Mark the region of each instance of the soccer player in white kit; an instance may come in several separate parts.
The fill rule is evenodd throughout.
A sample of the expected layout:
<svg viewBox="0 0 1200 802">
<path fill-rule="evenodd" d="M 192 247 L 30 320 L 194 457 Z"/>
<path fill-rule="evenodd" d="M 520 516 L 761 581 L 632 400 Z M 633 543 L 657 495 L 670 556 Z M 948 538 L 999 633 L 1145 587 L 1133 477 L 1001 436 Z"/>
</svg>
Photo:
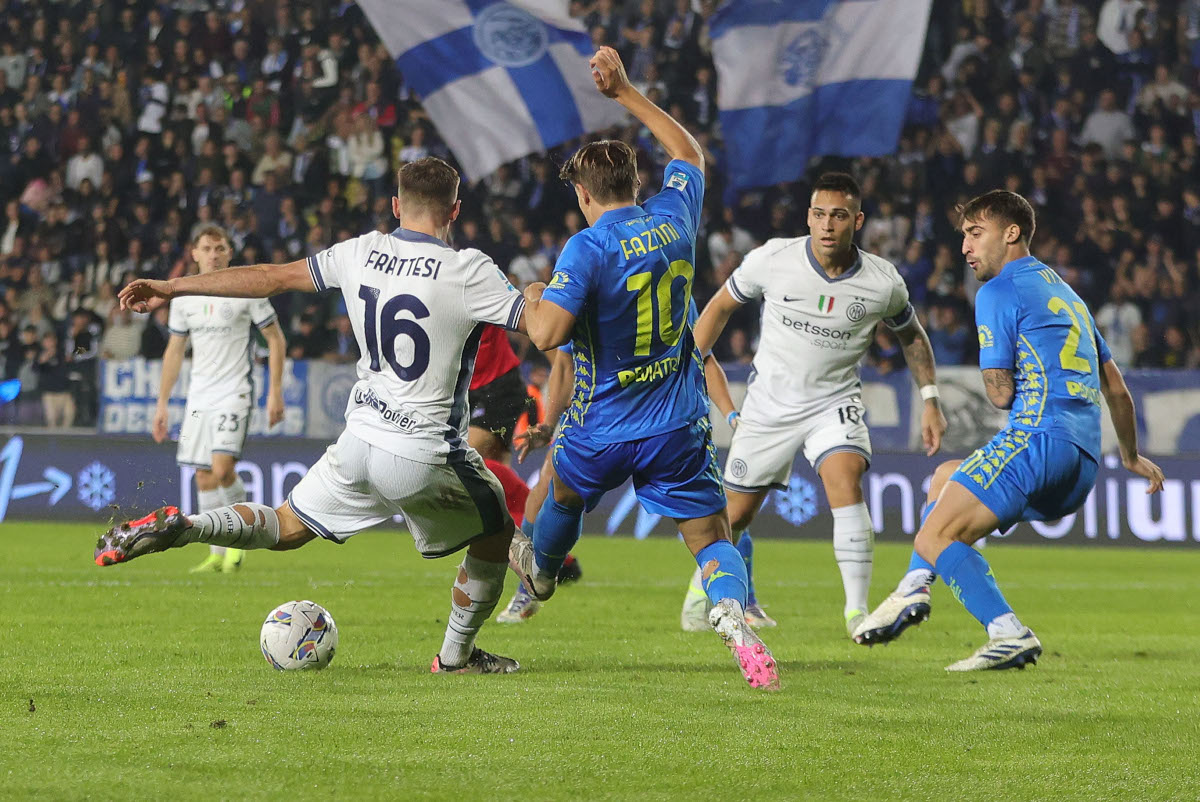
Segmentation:
<svg viewBox="0 0 1200 802">
<path fill-rule="evenodd" d="M 181 368 L 189 338 L 192 346 L 192 363 L 186 408 L 181 426 L 177 454 L 178 465 L 195 468 L 198 508 L 202 511 L 245 501 L 246 492 L 236 470 L 250 423 L 254 400 L 251 326 L 257 327 L 267 342 L 269 383 L 267 402 L 268 425 L 273 426 L 283 419 L 282 373 L 287 345 L 269 300 L 192 296 L 178 298 L 171 303 L 168 320 L 170 336 L 163 358 L 160 390 L 151 432 L 159 444 L 168 438 L 168 402 Z M 215 224 L 201 228 L 192 239 L 192 256 L 201 274 L 228 268 L 233 253 L 229 234 Z M 192 571 L 234 571 L 242 565 L 243 550 L 211 545 L 209 556 Z"/>
<path fill-rule="evenodd" d="M 475 249 L 456 251 L 446 244 L 451 224 L 459 214 L 458 173 L 444 161 L 430 157 L 408 163 L 399 170 L 399 196 L 393 199 L 393 212 L 402 225 L 391 233 L 373 232 L 339 243 L 309 258 L 282 265 L 258 265 L 168 281 L 135 281 L 120 292 L 121 304 L 136 311 L 151 311 L 173 297 L 193 294 L 264 297 L 291 290 L 311 292 L 340 288 L 360 349 L 358 379 L 347 405 L 345 431 L 315 464 L 278 509 L 243 502 L 185 518 L 172 506 L 112 529 L 101 537 L 94 554 L 97 564 L 110 565 L 193 541 L 243 548 L 294 549 L 318 537 L 340 543 L 359 532 L 403 513 L 418 551 L 428 559 L 467 549 L 452 588 L 452 608 L 443 644 L 430 669 L 435 673 L 509 673 L 518 669 L 517 661 L 485 652 L 474 645 L 476 634 L 501 597 L 515 523 L 505 508 L 502 486 L 467 442 L 468 416 L 467 391 L 484 322 L 525 332 L 525 301 L 490 258 Z"/>
<path fill-rule="evenodd" d="M 923 397 L 922 432 L 927 454 L 936 453 L 947 425 L 938 401 L 934 358 L 930 343 L 909 301 L 907 286 L 892 264 L 853 245 L 853 234 L 862 227 L 861 191 L 851 175 L 827 172 L 815 182 L 807 218 L 812 236 L 772 239 L 750 252 L 703 311 L 695 327 L 696 346 L 706 355 L 739 305 L 763 298 L 762 329 L 752 377 L 740 414 L 733 405 L 723 372 L 710 356 L 706 361 L 710 396 L 735 429 L 724 472 L 728 514 L 749 570 L 751 549 L 747 529 L 771 488 L 786 488 L 798 449 L 820 475 L 832 513 L 834 551 L 845 589 L 844 623 L 851 634 L 869 610 L 867 597 L 872 569 L 874 532 L 861 489 L 862 478 L 870 463 L 871 448 L 857 368 L 881 320 L 895 333 Z M 704 592 L 690 586 L 681 615 L 684 630 L 707 628 Z M 757 626 L 775 626 L 751 596 L 746 619 Z"/>
</svg>

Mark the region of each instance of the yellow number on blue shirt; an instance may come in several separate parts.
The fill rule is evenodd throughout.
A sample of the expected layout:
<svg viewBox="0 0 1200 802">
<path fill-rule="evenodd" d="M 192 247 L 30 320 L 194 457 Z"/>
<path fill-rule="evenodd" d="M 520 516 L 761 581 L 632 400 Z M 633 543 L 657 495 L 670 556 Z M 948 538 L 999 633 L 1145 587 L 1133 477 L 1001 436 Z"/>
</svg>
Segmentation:
<svg viewBox="0 0 1200 802">
<path fill-rule="evenodd" d="M 671 263 L 668 270 L 660 279 L 654 294 L 657 300 L 659 322 L 658 331 L 661 341 L 668 347 L 673 347 L 680 339 L 687 323 L 687 308 L 690 303 L 694 276 L 694 266 L 686 260 L 676 260 Z M 628 291 L 637 293 L 637 327 L 634 352 L 634 356 L 646 356 L 650 355 L 654 326 L 653 317 L 654 313 L 651 295 L 652 273 L 647 271 L 628 277 L 626 285 Z M 685 279 L 683 311 L 678 327 L 675 325 L 672 298 L 673 285 L 676 278 Z"/>
<path fill-rule="evenodd" d="M 1071 326 L 1065 342 L 1060 352 L 1060 364 L 1066 370 L 1083 373 L 1092 373 L 1094 368 L 1093 362 L 1077 355 L 1081 335 L 1080 318 L 1082 318 L 1090 339 L 1094 341 L 1094 335 L 1091 329 L 1090 315 L 1085 305 L 1079 301 L 1074 302 L 1074 308 L 1060 297 L 1054 296 L 1048 300 L 1047 306 L 1050 311 L 1057 314 L 1064 312 L 1070 317 Z"/>
</svg>

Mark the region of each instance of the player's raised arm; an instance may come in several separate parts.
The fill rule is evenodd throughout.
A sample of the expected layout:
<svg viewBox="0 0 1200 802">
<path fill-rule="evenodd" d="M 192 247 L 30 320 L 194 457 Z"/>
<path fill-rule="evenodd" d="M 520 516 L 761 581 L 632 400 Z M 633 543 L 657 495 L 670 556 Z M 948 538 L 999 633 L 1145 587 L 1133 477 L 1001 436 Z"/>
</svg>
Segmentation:
<svg viewBox="0 0 1200 802">
<path fill-rule="evenodd" d="M 121 308 L 147 314 L 168 303 L 172 298 L 193 295 L 252 298 L 265 298 L 288 291 L 316 292 L 318 288 L 314 284 L 308 261 L 304 259 L 285 264 L 265 264 L 221 270 L 198 275 L 185 276 L 165 281 L 142 279 L 135 280 L 120 291 L 119 296 Z"/>
<path fill-rule="evenodd" d="M 677 121 L 647 98 L 631 84 L 619 54 L 615 49 L 607 46 L 600 48 L 590 60 L 592 75 L 598 90 L 603 94 L 617 101 L 649 129 L 652 134 L 661 142 L 669 157 L 687 162 L 703 170 L 704 166 L 703 151 L 692 135 Z"/>
<path fill-rule="evenodd" d="M 1148 494 L 1162 490 L 1164 473 L 1154 462 L 1139 454 L 1134 402 L 1116 362 L 1110 358 L 1099 366 L 1100 386 L 1116 431 L 1122 464 L 1125 468 L 1149 481 Z"/>
</svg>

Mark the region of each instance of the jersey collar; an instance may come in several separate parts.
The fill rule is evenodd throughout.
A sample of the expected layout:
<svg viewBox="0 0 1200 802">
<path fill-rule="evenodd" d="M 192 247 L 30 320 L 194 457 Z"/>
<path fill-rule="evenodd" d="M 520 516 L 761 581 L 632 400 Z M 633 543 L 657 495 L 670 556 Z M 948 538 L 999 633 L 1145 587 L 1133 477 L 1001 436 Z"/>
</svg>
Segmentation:
<svg viewBox="0 0 1200 802">
<path fill-rule="evenodd" d="M 640 205 L 632 205 L 625 207 L 611 210 L 602 214 L 596 221 L 593 227 L 612 225 L 631 219 L 643 216 L 646 214 Z"/>
<path fill-rule="evenodd" d="M 1010 270 L 1015 271 L 1024 267 L 1035 264 L 1040 264 L 1039 260 L 1035 257 L 1031 255 L 1030 256 L 1018 258 L 1007 263 L 1001 269 L 1000 274 Z"/>
<path fill-rule="evenodd" d="M 811 235 L 805 243 L 808 260 L 810 265 L 817 274 L 829 283 L 835 283 L 849 278 L 858 272 L 862 265 L 862 260 L 861 253 L 857 247 L 852 245 L 855 249 L 856 259 L 850 268 L 837 277 L 830 277 L 821 266 L 812 248 L 811 243 Z"/>
<path fill-rule="evenodd" d="M 393 231 L 391 235 L 403 241 L 421 243 L 440 245 L 444 247 L 449 247 L 443 240 L 424 233 L 398 227 Z"/>
</svg>

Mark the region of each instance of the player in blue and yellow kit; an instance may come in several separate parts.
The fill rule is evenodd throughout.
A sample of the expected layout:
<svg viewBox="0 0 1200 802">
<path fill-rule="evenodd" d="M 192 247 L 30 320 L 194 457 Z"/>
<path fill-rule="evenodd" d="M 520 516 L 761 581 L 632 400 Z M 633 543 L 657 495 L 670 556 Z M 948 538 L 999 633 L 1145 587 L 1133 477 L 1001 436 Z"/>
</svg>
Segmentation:
<svg viewBox="0 0 1200 802">
<path fill-rule="evenodd" d="M 1008 426 L 966 459 L 943 463 L 934 474 L 908 573 L 897 588 L 854 633 L 856 641 L 867 646 L 888 641 L 929 616 L 929 586 L 939 574 L 957 597 L 987 630 L 990 641 L 969 657 L 947 667 L 948 671 L 1018 668 L 1034 663 L 1043 650 L 1035 634 L 1018 620 L 998 588 L 990 566 L 972 544 L 994 530 L 1006 531 L 1020 521 L 1058 519 L 1079 509 L 1094 485 L 1101 448 L 1100 403 L 1102 395 L 1111 412 L 1124 467 L 1148 480 L 1148 494 L 1162 489 L 1163 471 L 1138 452 L 1134 405 L 1121 373 L 1083 300 L 1052 270 L 1030 255 L 1029 244 L 1035 229 L 1034 210 L 1022 196 L 998 189 L 973 199 L 960 209 L 964 256 L 983 285 L 976 296 L 976 317 L 980 346 L 980 366 L 989 399 L 999 408 L 1011 410 Z"/>
<path fill-rule="evenodd" d="M 536 518 L 532 539 L 514 541 L 512 563 L 536 598 L 549 598 L 564 557 L 579 538 L 584 510 L 593 509 L 603 495 L 632 478 L 639 501 L 647 511 L 673 518 L 701 568 L 706 591 L 715 606 L 708 620 L 734 655 L 751 687 L 778 689 L 777 667 L 767 648 L 744 621 L 747 583 L 745 564 L 732 542 L 719 467 L 710 429 L 702 360 L 695 346 L 691 326 L 696 314 L 691 295 L 697 237 L 704 191 L 704 158 L 693 136 L 632 86 L 616 51 L 605 46 L 590 60 L 597 89 L 620 103 L 650 130 L 670 156 L 661 191 L 639 207 L 636 154 L 620 141 L 600 141 L 583 146 L 563 168 L 562 177 L 574 184 L 580 207 L 590 227 L 571 237 L 558 260 L 550 285 L 532 284 L 526 291 L 526 319 L 532 341 L 542 350 L 572 342 L 575 390 L 553 451 L 551 491 Z"/>
</svg>

